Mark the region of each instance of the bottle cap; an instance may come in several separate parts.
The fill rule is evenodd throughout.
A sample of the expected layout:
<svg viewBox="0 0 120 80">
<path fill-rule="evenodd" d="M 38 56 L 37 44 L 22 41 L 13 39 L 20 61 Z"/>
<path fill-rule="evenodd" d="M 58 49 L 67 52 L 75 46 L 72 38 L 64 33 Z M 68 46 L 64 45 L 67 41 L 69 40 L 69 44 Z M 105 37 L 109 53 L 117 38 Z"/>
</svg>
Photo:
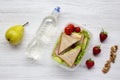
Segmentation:
<svg viewBox="0 0 120 80">
<path fill-rule="evenodd" d="M 55 10 L 55 11 L 60 12 L 60 7 L 56 7 Z"/>
</svg>

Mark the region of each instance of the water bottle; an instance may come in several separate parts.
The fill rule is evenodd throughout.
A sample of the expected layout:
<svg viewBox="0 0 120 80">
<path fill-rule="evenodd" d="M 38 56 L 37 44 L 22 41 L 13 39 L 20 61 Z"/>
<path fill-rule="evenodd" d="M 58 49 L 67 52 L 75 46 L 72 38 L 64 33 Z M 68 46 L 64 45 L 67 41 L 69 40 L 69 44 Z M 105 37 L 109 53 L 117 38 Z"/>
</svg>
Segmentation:
<svg viewBox="0 0 120 80">
<path fill-rule="evenodd" d="M 30 42 L 27 47 L 27 49 L 25 53 L 29 59 L 30 58 L 36 60 L 40 59 L 42 56 L 42 54 L 46 54 L 45 53 L 44 47 L 45 48 L 49 45 L 57 30 L 56 31 L 57 27 L 56 29 L 56 24 L 58 20 L 58 18 L 60 14 L 60 7 L 56 7 L 52 13 L 50 13 L 52 14 L 44 18 L 41 24 L 36 33 L 35 37 L 33 37 L 33 38 Z"/>
</svg>

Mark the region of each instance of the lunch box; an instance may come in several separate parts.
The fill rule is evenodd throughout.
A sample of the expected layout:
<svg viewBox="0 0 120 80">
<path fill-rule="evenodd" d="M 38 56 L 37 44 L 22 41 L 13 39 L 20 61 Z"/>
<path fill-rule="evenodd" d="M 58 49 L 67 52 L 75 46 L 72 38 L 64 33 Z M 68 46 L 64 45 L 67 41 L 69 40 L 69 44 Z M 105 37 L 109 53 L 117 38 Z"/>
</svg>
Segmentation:
<svg viewBox="0 0 120 80">
<path fill-rule="evenodd" d="M 57 41 L 56 42 L 56 43 L 53 50 L 52 55 L 53 63 L 54 61 L 56 65 L 60 66 L 60 67 L 70 71 L 74 71 L 80 64 L 82 60 L 83 59 L 85 58 L 83 58 L 85 54 L 89 51 L 91 43 L 92 35 L 90 31 L 85 28 L 83 28 L 85 27 L 80 25 L 81 30 L 84 30 L 88 32 L 90 38 L 85 50 L 86 51 L 82 54 L 81 54 L 80 58 L 81 57 L 79 62 L 76 66 L 72 67 L 67 66 L 65 63 L 65 62 L 61 64 L 62 63 L 57 62 L 54 58 L 53 54 L 55 54 L 55 50 L 59 42 L 59 38 L 60 38 L 61 34 L 60 35 Z M 74 23 L 75 26 L 79 26 L 79 25 Z M 63 29 L 63 31 L 64 31 L 64 30 Z"/>
</svg>

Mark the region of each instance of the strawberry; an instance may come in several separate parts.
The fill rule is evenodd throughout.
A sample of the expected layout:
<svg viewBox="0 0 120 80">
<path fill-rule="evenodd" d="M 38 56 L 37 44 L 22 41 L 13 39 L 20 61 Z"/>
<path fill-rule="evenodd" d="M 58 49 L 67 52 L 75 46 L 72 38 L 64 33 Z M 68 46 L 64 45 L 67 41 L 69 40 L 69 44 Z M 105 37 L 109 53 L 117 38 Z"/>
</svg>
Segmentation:
<svg viewBox="0 0 120 80">
<path fill-rule="evenodd" d="M 65 28 L 64 31 L 67 35 L 71 35 L 73 31 L 74 32 L 75 31 L 76 32 L 80 32 L 81 30 L 81 28 L 80 27 L 76 27 L 72 24 L 68 24 Z"/>
<path fill-rule="evenodd" d="M 75 32 L 80 32 L 81 31 L 80 27 L 75 27 Z"/>
<path fill-rule="evenodd" d="M 91 69 L 94 65 L 95 64 L 93 60 L 91 58 L 87 60 L 86 61 L 86 65 L 88 69 Z"/>
<path fill-rule="evenodd" d="M 101 51 L 101 50 L 100 46 L 94 46 L 93 49 L 93 53 L 95 56 L 99 54 Z"/>
<path fill-rule="evenodd" d="M 107 31 L 106 33 L 103 29 L 100 33 L 99 38 L 100 36 L 100 41 L 103 42 L 105 41 L 108 36 Z"/>
<path fill-rule="evenodd" d="M 74 29 L 74 25 L 72 24 L 68 24 L 67 27 L 69 27 L 72 31 L 73 33 Z"/>
<path fill-rule="evenodd" d="M 71 35 L 72 33 L 72 29 L 71 31 L 70 27 L 65 27 L 64 31 L 67 35 Z"/>
</svg>

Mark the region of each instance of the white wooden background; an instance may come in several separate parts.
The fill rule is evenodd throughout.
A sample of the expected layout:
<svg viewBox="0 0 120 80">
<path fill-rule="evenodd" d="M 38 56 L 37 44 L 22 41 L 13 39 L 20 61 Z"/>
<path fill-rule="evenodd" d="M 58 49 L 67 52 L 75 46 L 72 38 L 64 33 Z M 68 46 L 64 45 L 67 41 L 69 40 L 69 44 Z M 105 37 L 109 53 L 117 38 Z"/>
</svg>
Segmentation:
<svg viewBox="0 0 120 80">
<path fill-rule="evenodd" d="M 115 64 L 112 64 L 112 66 L 110 70 L 107 74 L 103 74 L 101 71 L 103 66 L 104 66 L 105 61 L 109 58 L 109 55 L 110 47 L 115 44 L 120 45 L 120 14 L 120 0 L 0 0 L 0 80 L 119 80 L 120 78 L 120 55 L 118 50 L 118 52 Z M 54 63 L 51 58 L 51 53 L 53 46 L 51 46 L 51 49 L 46 49 L 46 51 L 45 55 L 47 55 L 47 59 L 45 56 L 45 60 L 41 62 L 32 62 L 28 60 L 24 54 L 28 43 L 29 42 L 39 26 L 41 22 L 44 17 L 51 13 L 51 12 L 56 6 L 60 6 L 61 8 L 61 15 L 57 28 L 58 26 L 61 31 L 68 22 L 72 22 L 83 25 L 93 34 L 92 41 L 92 45 L 88 52 L 83 59 L 80 66 L 74 71 L 72 72 L 61 68 L 54 64 Z M 30 23 L 29 25 L 25 27 L 25 33 L 23 41 L 20 46 L 14 47 L 15 46 L 10 46 L 8 42 L 5 39 L 5 33 L 8 28 L 16 24 L 22 24 L 26 22 L 27 21 L 31 22 Z M 101 45 L 102 51 L 100 55 L 96 57 L 95 58 L 92 54 L 92 50 L 93 45 L 100 44 L 99 41 L 99 32 L 100 32 L 103 27 L 106 31 L 107 31 L 109 36 L 106 42 Z M 89 70 L 85 67 L 85 63 L 86 59 L 90 58 L 90 57 L 94 59 L 96 64 L 95 65 L 93 69 Z"/>
</svg>

